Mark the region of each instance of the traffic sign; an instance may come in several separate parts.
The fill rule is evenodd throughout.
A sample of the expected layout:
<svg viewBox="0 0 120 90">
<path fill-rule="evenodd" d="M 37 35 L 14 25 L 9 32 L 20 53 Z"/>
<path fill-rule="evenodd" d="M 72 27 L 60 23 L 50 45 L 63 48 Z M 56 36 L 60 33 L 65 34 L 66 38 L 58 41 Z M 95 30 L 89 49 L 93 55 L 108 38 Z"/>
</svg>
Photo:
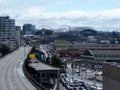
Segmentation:
<svg viewBox="0 0 120 90">
<path fill-rule="evenodd" d="M 35 58 L 35 54 L 29 54 L 29 58 L 32 58 L 30 59 Z"/>
</svg>

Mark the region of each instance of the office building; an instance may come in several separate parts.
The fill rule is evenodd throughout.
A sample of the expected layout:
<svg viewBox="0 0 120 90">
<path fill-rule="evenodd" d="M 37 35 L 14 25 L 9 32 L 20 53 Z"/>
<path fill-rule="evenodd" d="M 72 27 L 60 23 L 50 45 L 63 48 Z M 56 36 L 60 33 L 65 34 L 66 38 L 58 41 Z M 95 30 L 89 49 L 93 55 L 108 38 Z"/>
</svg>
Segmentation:
<svg viewBox="0 0 120 90">
<path fill-rule="evenodd" d="M 104 63 L 103 66 L 103 90 L 120 90 L 120 63 Z"/>
<path fill-rule="evenodd" d="M 8 16 L 0 16 L 0 42 L 5 44 L 9 46 L 11 50 L 12 50 L 16 49 L 16 45 L 15 32 L 15 20 L 14 19 L 10 19 L 10 17 Z"/>
<path fill-rule="evenodd" d="M 16 41 L 17 46 L 19 46 L 21 42 L 20 38 L 21 39 L 20 35 L 21 29 L 21 27 L 20 26 L 16 26 L 15 29 L 16 29 L 15 33 Z"/>
<path fill-rule="evenodd" d="M 34 34 L 35 30 L 35 25 L 29 24 L 24 24 L 23 27 L 23 35 L 29 35 Z"/>
</svg>

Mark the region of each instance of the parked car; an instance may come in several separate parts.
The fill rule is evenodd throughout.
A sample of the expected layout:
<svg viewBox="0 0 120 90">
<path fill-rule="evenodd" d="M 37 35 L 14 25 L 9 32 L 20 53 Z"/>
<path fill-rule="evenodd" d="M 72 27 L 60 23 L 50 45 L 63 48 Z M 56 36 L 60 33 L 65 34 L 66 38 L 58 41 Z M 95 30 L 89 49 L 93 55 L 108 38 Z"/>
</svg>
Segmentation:
<svg viewBox="0 0 120 90">
<path fill-rule="evenodd" d="M 92 86 L 92 89 L 97 90 L 102 90 L 103 88 L 103 86 L 99 84 L 96 84 Z"/>
</svg>

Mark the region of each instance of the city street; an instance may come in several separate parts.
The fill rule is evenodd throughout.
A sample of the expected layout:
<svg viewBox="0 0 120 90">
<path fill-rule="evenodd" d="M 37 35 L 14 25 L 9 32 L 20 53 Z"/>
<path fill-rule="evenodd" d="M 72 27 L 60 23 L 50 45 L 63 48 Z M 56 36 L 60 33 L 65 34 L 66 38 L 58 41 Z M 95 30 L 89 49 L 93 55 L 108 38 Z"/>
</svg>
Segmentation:
<svg viewBox="0 0 120 90">
<path fill-rule="evenodd" d="M 25 58 L 30 49 L 30 47 L 21 47 L 17 50 L 16 50 L 13 52 L 0 59 L 0 72 L 1 70 L 0 77 L 0 90 L 36 90 L 33 86 L 33 85 L 29 83 L 29 82 L 25 77 L 22 70 L 22 65 L 23 61 Z"/>
</svg>

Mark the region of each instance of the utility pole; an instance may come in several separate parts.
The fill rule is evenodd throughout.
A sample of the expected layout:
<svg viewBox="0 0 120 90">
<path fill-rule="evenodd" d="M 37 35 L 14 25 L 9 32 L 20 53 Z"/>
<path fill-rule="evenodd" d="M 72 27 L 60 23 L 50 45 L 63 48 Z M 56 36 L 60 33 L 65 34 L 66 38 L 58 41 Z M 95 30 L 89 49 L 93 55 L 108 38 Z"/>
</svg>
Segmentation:
<svg viewBox="0 0 120 90">
<path fill-rule="evenodd" d="M 25 49 L 26 45 L 25 43 L 24 48 L 24 58 L 22 59 L 26 60 L 25 59 L 26 54 L 25 56 L 26 53 L 26 47 Z"/>
</svg>

